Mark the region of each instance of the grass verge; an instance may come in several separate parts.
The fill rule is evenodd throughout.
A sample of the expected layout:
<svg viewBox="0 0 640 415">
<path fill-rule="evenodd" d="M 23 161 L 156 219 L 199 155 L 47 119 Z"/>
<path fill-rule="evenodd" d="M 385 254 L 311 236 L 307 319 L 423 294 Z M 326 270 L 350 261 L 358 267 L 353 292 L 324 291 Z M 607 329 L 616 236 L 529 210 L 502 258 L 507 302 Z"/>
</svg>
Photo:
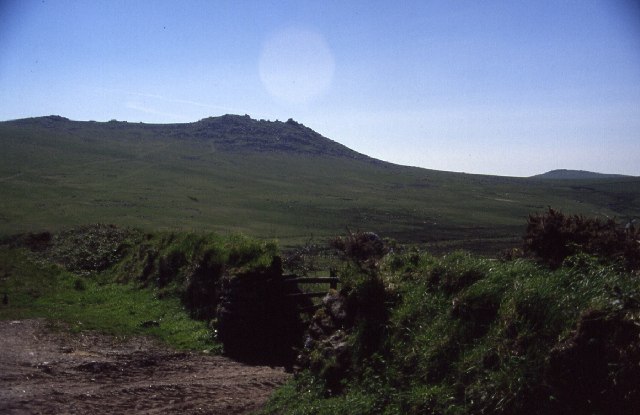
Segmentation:
<svg viewBox="0 0 640 415">
<path fill-rule="evenodd" d="M 132 283 L 123 284 L 115 283 L 106 275 L 95 274 L 84 276 L 70 272 L 59 266 L 39 259 L 26 249 L 0 247 L 0 295 L 6 294 L 8 302 L 0 307 L 0 319 L 45 318 L 53 322 L 64 322 L 72 331 L 95 330 L 116 335 L 150 335 L 178 349 L 220 351 L 220 346 L 215 340 L 206 322 L 193 320 L 176 297 L 159 299 L 152 288 L 142 288 Z"/>
</svg>

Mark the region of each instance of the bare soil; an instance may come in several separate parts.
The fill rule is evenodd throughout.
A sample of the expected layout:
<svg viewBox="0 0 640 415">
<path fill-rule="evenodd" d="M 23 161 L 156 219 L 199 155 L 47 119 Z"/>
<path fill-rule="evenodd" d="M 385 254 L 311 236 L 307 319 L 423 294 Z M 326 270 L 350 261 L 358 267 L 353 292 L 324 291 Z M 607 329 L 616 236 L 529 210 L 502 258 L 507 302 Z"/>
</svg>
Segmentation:
<svg viewBox="0 0 640 415">
<path fill-rule="evenodd" d="M 23 320 L 19 321 L 0 321 L 0 414 L 103 414 L 122 413 L 155 414 L 245 414 L 259 409 L 276 387 L 286 381 L 289 376 L 282 368 L 246 365 L 218 356 L 172 350 L 145 337 L 121 338 L 94 333 L 71 334 L 60 330 L 52 330 L 44 320 Z"/>
</svg>

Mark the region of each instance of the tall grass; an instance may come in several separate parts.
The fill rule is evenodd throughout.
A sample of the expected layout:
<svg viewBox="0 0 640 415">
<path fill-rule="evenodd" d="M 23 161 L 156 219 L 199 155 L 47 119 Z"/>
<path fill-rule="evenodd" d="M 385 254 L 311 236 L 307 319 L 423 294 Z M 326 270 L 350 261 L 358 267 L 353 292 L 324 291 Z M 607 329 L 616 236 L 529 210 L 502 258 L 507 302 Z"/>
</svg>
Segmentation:
<svg viewBox="0 0 640 415">
<path fill-rule="evenodd" d="M 549 385 L 549 355 L 560 351 L 572 336 L 585 313 L 600 309 L 604 313 L 629 313 L 640 316 L 640 278 L 615 264 L 604 265 L 597 259 L 584 254 L 568 258 L 562 267 L 552 271 L 527 259 L 500 261 L 477 257 L 460 251 L 437 258 L 422 251 L 388 255 L 380 265 L 378 278 L 385 284 L 388 300 L 385 304 L 388 314 L 384 328 L 379 334 L 378 347 L 356 365 L 354 359 L 341 381 L 341 393 L 328 392 L 322 373 L 305 371 L 273 397 L 265 413 L 304 414 L 344 413 L 388 414 L 553 413 L 558 408 L 553 388 Z M 363 332 L 352 330 L 350 344 L 357 345 Z"/>
</svg>

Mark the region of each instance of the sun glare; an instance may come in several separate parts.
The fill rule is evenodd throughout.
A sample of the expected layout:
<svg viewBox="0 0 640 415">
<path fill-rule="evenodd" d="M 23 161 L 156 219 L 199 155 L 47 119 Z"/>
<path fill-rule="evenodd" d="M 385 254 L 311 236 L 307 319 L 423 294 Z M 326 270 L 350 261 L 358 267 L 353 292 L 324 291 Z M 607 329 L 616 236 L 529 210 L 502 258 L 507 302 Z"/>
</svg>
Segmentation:
<svg viewBox="0 0 640 415">
<path fill-rule="evenodd" d="M 263 46 L 260 58 L 259 69 L 260 78 L 264 86 L 271 95 L 279 99 L 292 103 L 305 103 L 322 94 L 331 84 L 335 66 L 334 58 L 326 41 L 321 35 L 313 31 L 297 29 L 289 29 L 276 33 L 266 40 Z"/>
</svg>

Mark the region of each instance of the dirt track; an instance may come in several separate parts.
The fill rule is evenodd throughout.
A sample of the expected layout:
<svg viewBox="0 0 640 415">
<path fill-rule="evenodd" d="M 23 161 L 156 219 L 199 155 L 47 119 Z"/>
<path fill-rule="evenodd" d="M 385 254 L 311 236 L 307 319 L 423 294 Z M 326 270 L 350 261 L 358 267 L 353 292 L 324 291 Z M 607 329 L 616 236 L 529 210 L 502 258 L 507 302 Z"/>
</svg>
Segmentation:
<svg viewBox="0 0 640 415">
<path fill-rule="evenodd" d="M 67 334 L 50 330 L 42 319 L 41 320 L 0 321 L 0 414 L 98 414 L 127 413 L 150 414 L 245 414 L 260 408 L 277 385 L 287 380 L 288 376 L 281 368 L 247 366 L 222 357 L 174 351 L 145 338 L 130 338 L 125 340 L 98 334 Z"/>
</svg>

